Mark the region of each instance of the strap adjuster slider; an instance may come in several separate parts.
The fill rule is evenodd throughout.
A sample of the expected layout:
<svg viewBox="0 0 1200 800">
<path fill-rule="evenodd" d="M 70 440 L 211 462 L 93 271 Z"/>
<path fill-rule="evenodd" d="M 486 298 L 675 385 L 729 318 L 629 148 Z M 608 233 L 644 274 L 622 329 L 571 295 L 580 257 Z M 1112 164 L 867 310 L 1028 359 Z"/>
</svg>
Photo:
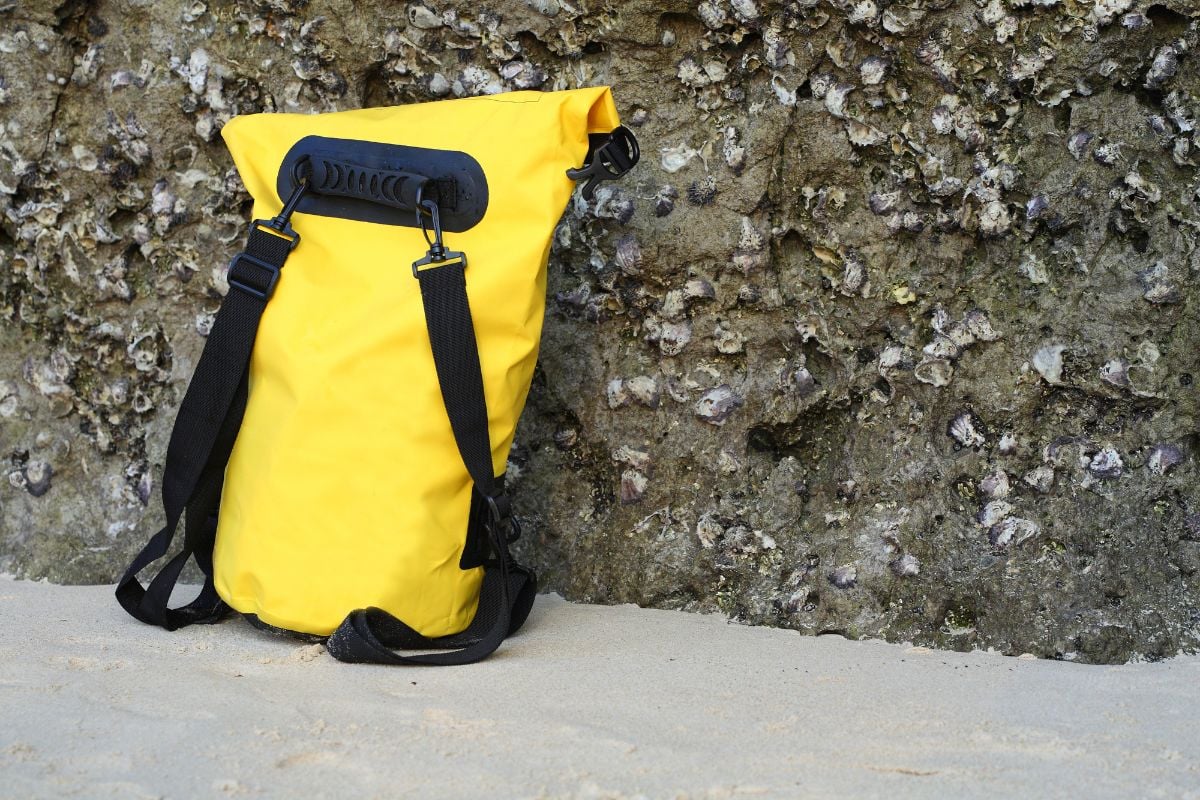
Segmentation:
<svg viewBox="0 0 1200 800">
<path fill-rule="evenodd" d="M 273 293 L 278 282 L 281 269 L 256 257 L 243 252 L 234 256 L 229 265 L 227 282 L 231 288 L 235 288 L 264 301 L 269 299 Z M 255 280 L 260 277 L 266 280 Z"/>
</svg>

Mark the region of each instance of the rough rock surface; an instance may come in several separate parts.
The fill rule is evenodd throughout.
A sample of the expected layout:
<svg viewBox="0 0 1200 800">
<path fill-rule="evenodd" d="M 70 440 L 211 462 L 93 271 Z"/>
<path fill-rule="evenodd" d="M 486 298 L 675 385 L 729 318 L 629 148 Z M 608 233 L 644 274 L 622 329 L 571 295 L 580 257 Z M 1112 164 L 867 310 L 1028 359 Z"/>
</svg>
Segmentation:
<svg viewBox="0 0 1200 800">
<path fill-rule="evenodd" d="M 249 202 L 217 134 L 231 115 L 267 110 L 322 111 L 506 90 L 610 83 L 645 152 L 637 173 L 570 209 L 557 238 L 541 367 L 510 464 L 528 534 L 521 548 L 551 586 L 576 599 L 723 611 L 744 622 L 1098 662 L 1160 657 L 1200 646 L 1200 490 L 1196 459 L 1200 288 L 1200 135 L 1200 12 L 1189 0 L 708 0 L 701 2 L 300 0 L 0 2 L 0 457 L 0 569 L 67 582 L 110 581 L 160 520 L 155 491 L 170 421 L 225 285 L 221 269 L 243 238 Z"/>
</svg>

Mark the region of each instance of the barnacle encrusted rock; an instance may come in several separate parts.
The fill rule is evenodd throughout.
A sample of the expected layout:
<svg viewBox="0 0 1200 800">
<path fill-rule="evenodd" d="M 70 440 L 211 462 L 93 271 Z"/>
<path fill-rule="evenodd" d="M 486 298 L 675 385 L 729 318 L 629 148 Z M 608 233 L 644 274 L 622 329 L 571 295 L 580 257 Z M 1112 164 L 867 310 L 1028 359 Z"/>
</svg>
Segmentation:
<svg viewBox="0 0 1200 800">
<path fill-rule="evenodd" d="M 527 533 L 519 547 L 550 587 L 576 599 L 722 611 L 742 622 L 1098 662 L 1160 657 L 1200 646 L 1197 353 L 1200 349 L 1199 8 L 1187 0 L 939 0 L 729 0 L 587 3 L 552 0 L 239 0 L 232 2 L 0 2 L 0 355 L 0 569 L 62 581 L 111 581 L 160 521 L 157 484 L 173 415 L 226 286 L 223 267 L 244 238 L 250 203 L 218 135 L 236 113 L 317 111 L 609 82 L 647 157 L 633 174 L 587 201 L 577 194 L 554 238 L 541 365 L 511 457 L 510 478 Z"/>
</svg>

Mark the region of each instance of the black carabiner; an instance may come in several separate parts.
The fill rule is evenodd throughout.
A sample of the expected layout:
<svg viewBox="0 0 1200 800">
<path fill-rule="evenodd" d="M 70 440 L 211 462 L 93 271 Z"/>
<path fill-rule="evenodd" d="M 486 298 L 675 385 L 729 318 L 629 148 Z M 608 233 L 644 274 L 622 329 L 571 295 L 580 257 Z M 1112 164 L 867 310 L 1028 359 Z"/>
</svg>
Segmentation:
<svg viewBox="0 0 1200 800">
<path fill-rule="evenodd" d="M 439 209 L 436 201 L 422 198 L 423 186 L 417 192 L 416 214 L 418 224 L 429 247 L 426 256 L 412 263 L 413 276 L 418 278 L 419 267 L 429 265 L 441 265 L 452 261 L 460 263 L 465 269 L 467 262 L 465 253 L 449 250 L 444 244 Z M 426 223 L 426 212 L 432 221 L 433 236 L 431 239 L 429 229 Z"/>
<path fill-rule="evenodd" d="M 417 221 L 431 253 L 440 253 L 445 249 L 438 205 L 433 200 L 422 199 L 418 197 L 418 202 L 416 208 Z M 422 212 L 427 212 L 432 222 L 434 238 L 430 239 L 430 231 L 426 224 L 426 215 Z"/>
<path fill-rule="evenodd" d="M 290 249 L 294 249 L 299 244 L 301 236 L 290 226 L 290 219 L 308 188 L 308 182 L 306 178 L 302 178 L 298 182 L 286 201 L 280 213 L 270 220 L 260 219 L 252 221 L 251 227 L 260 227 L 267 228 L 281 237 L 290 240 Z"/>
</svg>

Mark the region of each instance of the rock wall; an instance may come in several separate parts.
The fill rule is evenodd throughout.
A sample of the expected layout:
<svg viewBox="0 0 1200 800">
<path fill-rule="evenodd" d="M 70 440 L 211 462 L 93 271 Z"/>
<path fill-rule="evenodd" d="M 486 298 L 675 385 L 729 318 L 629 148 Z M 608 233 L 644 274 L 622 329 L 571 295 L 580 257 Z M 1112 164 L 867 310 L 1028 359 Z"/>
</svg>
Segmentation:
<svg viewBox="0 0 1200 800">
<path fill-rule="evenodd" d="M 244 238 L 249 202 L 218 135 L 232 115 L 263 111 L 323 111 L 503 91 L 610 83 L 645 152 L 638 171 L 588 204 L 577 198 L 558 231 L 541 365 L 509 466 L 528 533 L 520 548 L 551 587 L 577 599 L 720 611 L 746 623 L 1100 662 L 1165 656 L 1200 645 L 1200 487 L 1196 465 L 1200 161 L 1200 9 L 1185 0 L 709 0 L 702 2 L 297 0 L 0 2 L 0 458 L 0 569 L 65 582 L 110 581 L 160 521 L 156 491 L 169 425 L 224 290 L 223 266 Z"/>
</svg>

